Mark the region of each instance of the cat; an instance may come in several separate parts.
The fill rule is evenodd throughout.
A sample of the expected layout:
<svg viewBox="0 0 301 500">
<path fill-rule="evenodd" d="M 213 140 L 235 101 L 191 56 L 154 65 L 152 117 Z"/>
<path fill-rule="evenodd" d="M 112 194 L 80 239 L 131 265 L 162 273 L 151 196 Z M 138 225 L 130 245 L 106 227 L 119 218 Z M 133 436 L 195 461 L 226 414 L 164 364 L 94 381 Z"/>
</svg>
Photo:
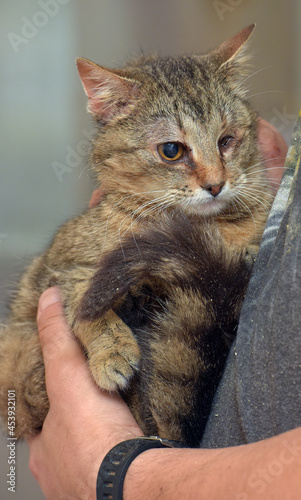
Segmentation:
<svg viewBox="0 0 301 500">
<path fill-rule="evenodd" d="M 102 256 L 98 269 L 82 299 L 78 312 L 79 319 L 85 321 L 95 321 L 112 309 L 129 326 L 137 341 L 140 351 L 139 369 L 132 378 L 129 386 L 120 393 L 132 411 L 138 423 L 147 435 L 159 435 L 179 441 L 190 447 L 198 446 L 209 414 L 214 393 L 221 376 L 228 351 L 237 327 L 239 314 L 251 272 L 254 256 L 230 247 L 226 248 L 219 231 L 214 225 L 204 222 L 200 228 L 181 211 L 171 217 L 163 214 L 159 223 L 149 222 L 139 231 L 139 235 L 130 235 L 122 241 L 122 246 Z"/>
<path fill-rule="evenodd" d="M 154 296 L 157 278 L 150 281 L 140 276 L 139 283 L 127 288 L 125 298 L 117 297 L 112 289 L 111 306 L 102 310 L 96 303 L 94 312 L 88 307 L 95 295 L 105 293 L 99 272 L 110 255 L 116 255 L 124 267 L 120 282 L 127 273 L 127 260 L 120 259 L 123 248 L 130 247 L 129 241 L 136 241 L 136 261 L 140 261 L 139 246 L 152 238 L 160 248 L 160 237 L 170 234 L 172 249 L 180 247 L 181 231 L 169 232 L 168 227 L 174 228 L 173 219 L 184 232 L 183 219 L 187 224 L 191 238 L 185 230 L 188 242 L 197 241 L 197 246 L 203 248 L 210 267 L 210 254 L 218 277 L 220 260 L 221 269 L 226 269 L 228 260 L 234 263 L 227 275 L 234 277 L 235 269 L 242 266 L 247 281 L 250 256 L 256 254 L 272 199 L 272 195 L 264 174 L 257 145 L 257 115 L 246 99 L 242 85 L 246 60 L 244 49 L 254 28 L 252 24 L 208 54 L 173 57 L 142 57 L 130 62 L 122 69 L 107 69 L 81 57 L 77 61 L 78 72 L 88 99 L 88 110 L 93 116 L 99 128 L 91 152 L 90 164 L 104 193 L 100 203 L 62 226 L 45 252 L 35 258 L 21 279 L 17 293 L 10 306 L 10 318 L 0 337 L 0 411 L 3 421 L 7 423 L 7 393 L 13 389 L 16 394 L 16 437 L 27 437 L 41 430 L 49 406 L 45 387 L 43 360 L 37 332 L 36 317 L 39 295 L 48 287 L 54 285 L 60 287 L 67 322 L 86 353 L 91 372 L 97 384 L 106 391 L 122 391 L 143 430 L 148 431 L 148 420 L 161 437 L 183 439 L 194 445 L 190 430 L 185 436 L 175 423 L 162 430 L 146 408 L 144 417 L 134 406 L 137 376 L 153 368 L 143 358 L 145 354 L 137 330 L 142 326 L 150 330 L 150 320 L 139 319 L 145 309 L 141 301 L 147 296 L 150 309 L 145 308 L 150 318 L 156 313 L 156 303 L 162 306 L 162 325 L 168 325 L 167 315 L 173 316 L 172 323 L 183 322 L 183 309 L 171 306 L 178 303 L 175 291 L 164 284 L 157 302 Z M 195 366 L 195 377 L 198 381 L 200 368 L 194 357 L 187 354 L 180 363 L 192 381 Z M 202 285 L 182 290 L 184 306 L 189 310 L 189 298 L 195 292 L 196 296 L 191 303 L 202 302 Z M 152 363 L 160 365 L 169 362 L 164 353 L 165 348 L 152 355 Z M 198 283 L 197 258 L 185 276 Z M 227 311 L 215 313 L 212 308 L 215 327 L 221 313 L 221 323 L 227 325 Z M 150 397 L 156 398 L 156 378 L 150 383 L 148 378 L 147 387 Z M 228 324 L 237 319 L 236 306 L 232 304 Z M 185 343 L 186 334 L 177 329 L 177 344 Z M 135 319 L 127 319 L 128 311 L 137 312 L 138 325 L 135 330 Z M 176 266 L 178 270 L 185 253 L 183 244 Z M 208 362 L 216 365 L 219 374 L 222 363 L 214 358 Z M 241 293 L 236 289 L 238 309 L 241 303 Z M 205 263 L 199 266 L 200 273 L 207 274 Z M 211 299 L 215 301 L 219 288 L 215 286 Z M 192 351 L 190 339 L 187 344 L 187 353 Z M 217 309 L 221 308 L 223 300 L 217 299 Z M 177 284 L 177 270 L 171 280 Z M 177 350 L 170 356 L 173 364 Z M 222 346 L 221 359 L 226 357 Z M 159 387 L 158 394 L 165 395 Z M 182 266 L 190 263 L 185 259 Z"/>
</svg>

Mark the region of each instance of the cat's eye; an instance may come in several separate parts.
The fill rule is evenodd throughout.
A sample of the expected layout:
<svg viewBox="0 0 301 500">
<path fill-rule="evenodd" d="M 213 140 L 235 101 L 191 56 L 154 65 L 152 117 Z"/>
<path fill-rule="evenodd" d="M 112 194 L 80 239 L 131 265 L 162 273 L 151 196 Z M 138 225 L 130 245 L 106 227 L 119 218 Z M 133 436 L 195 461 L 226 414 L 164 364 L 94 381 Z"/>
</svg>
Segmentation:
<svg viewBox="0 0 301 500">
<path fill-rule="evenodd" d="M 160 155 L 164 160 L 171 161 L 175 161 L 179 159 L 183 156 L 184 152 L 184 146 L 179 143 L 175 142 L 167 142 L 158 146 L 158 151 Z"/>
<path fill-rule="evenodd" d="M 234 144 L 235 138 L 233 135 L 225 135 L 220 138 L 218 142 L 218 146 L 221 153 L 223 153 L 225 152 Z"/>
</svg>

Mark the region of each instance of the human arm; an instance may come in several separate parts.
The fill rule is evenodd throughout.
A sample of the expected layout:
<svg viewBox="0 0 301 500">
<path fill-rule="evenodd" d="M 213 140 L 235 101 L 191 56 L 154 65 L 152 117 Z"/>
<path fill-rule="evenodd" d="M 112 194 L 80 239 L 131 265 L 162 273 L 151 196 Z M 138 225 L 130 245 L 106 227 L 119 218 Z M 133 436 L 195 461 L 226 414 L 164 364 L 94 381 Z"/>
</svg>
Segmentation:
<svg viewBox="0 0 301 500">
<path fill-rule="evenodd" d="M 50 409 L 44 423 L 42 432 L 29 440 L 30 452 L 30 470 L 40 484 L 47 500 L 55 500 L 59 498 L 85 500 L 96 499 L 95 489 L 97 472 L 104 454 L 118 442 L 143 435 L 127 407 L 116 394 L 110 394 L 100 390 L 92 379 L 85 357 L 78 343 L 68 329 L 64 317 L 58 289 L 52 288 L 43 293 L 40 303 L 38 317 L 38 324 L 45 366 L 47 391 L 50 404 Z"/>
<path fill-rule="evenodd" d="M 50 404 L 50 409 L 41 433 L 30 440 L 30 469 L 40 484 L 47 500 L 62 498 L 77 500 L 95 500 L 97 471 L 106 453 L 117 443 L 143 434 L 119 396 L 108 394 L 98 389 L 93 381 L 81 350 L 66 326 L 57 289 L 49 289 L 42 296 L 38 322 L 46 370 L 46 381 Z M 145 451 L 133 461 L 126 475 L 124 487 L 124 500 L 157 499 L 164 500 L 193 499 L 253 500 L 263 494 L 265 498 L 287 500 L 299 498 L 301 483 L 299 472 L 301 464 L 301 428 L 289 432 L 261 442 L 230 448 L 212 450 L 190 449 L 158 449 Z"/>
<path fill-rule="evenodd" d="M 150 450 L 138 456 L 133 462 L 126 475 L 124 489 L 124 500 L 156 499 L 165 500 L 177 500 L 181 498 L 188 500 L 257 500 L 262 497 L 271 500 L 296 500 L 300 498 L 301 481 L 299 472 L 301 464 L 301 427 L 275 437 L 251 444 L 229 448 L 204 450 L 198 449 L 174 449 Z"/>
<path fill-rule="evenodd" d="M 40 483 L 48 499 L 55 499 L 62 495 L 68 498 L 95 498 L 95 482 L 98 468 L 106 452 L 118 442 L 141 434 L 128 409 L 118 397 L 101 392 L 93 383 L 82 352 L 65 325 L 60 305 L 54 304 L 39 317 L 39 325 L 46 366 L 46 380 L 50 403 L 50 411 L 43 428 L 42 433 L 31 441 L 31 455 L 30 468 Z M 222 471 L 222 465 L 227 463 L 228 452 L 232 466 L 236 459 L 236 448 L 227 450 L 152 450 L 144 453 L 134 461 L 126 476 L 125 495 L 132 499 L 139 498 L 152 498 L 148 492 L 152 488 L 155 496 L 156 489 L 162 486 L 167 494 L 166 498 L 172 498 L 172 489 L 176 483 L 175 495 L 179 489 L 178 481 L 186 478 L 183 484 L 184 488 L 197 486 L 198 496 L 205 490 L 206 483 L 213 496 L 216 479 Z M 266 132 L 265 139 L 260 135 L 264 159 L 268 159 L 269 166 L 273 165 L 273 159 L 281 158 L 283 163 L 285 153 L 272 148 L 277 134 L 266 124 L 263 130 Z M 245 463 L 248 453 L 241 459 L 240 455 L 237 465 L 252 467 L 250 463 Z M 99 202 L 100 195 L 94 198 L 93 205 Z M 213 471 L 212 485 L 208 471 Z M 199 476 L 203 477 L 202 486 L 198 482 Z M 185 498 L 189 498 L 189 492 L 185 490 Z M 218 483 L 225 488 L 222 478 Z M 279 178 L 281 173 L 277 167 L 277 174 Z M 255 452 L 255 463 L 259 462 Z M 240 446 L 239 452 L 245 448 Z M 268 171 L 274 171 L 273 166 Z M 217 460 L 220 455 L 221 463 Z M 188 485 L 188 479 L 192 475 Z"/>
</svg>

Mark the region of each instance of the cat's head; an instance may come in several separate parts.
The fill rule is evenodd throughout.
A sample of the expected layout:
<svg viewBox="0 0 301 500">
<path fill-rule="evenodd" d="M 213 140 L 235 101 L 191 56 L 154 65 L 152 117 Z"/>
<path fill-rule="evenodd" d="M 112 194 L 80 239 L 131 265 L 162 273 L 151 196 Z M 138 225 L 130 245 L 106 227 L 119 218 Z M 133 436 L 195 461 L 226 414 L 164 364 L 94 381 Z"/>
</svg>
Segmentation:
<svg viewBox="0 0 301 500">
<path fill-rule="evenodd" d="M 145 214 L 154 210 L 154 204 L 161 209 L 176 209 L 180 207 L 189 214 L 210 215 L 239 210 L 243 212 L 259 202 L 266 188 L 259 161 L 257 146 L 257 116 L 246 100 L 241 84 L 244 77 L 245 58 L 243 49 L 255 26 L 251 25 L 207 55 L 197 55 L 174 57 L 144 57 L 130 63 L 123 69 L 113 70 L 101 67 L 85 59 L 77 59 L 79 74 L 88 98 L 88 109 L 100 126 L 93 148 L 93 164 L 99 181 L 107 192 L 114 191 L 134 202 L 134 196 L 145 208 Z"/>
</svg>

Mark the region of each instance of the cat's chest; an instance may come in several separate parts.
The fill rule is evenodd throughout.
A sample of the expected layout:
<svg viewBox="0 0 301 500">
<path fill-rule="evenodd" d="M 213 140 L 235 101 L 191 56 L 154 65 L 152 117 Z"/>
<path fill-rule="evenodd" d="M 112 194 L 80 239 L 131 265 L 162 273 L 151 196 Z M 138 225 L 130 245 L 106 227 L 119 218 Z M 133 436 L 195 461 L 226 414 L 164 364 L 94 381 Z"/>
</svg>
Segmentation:
<svg viewBox="0 0 301 500">
<path fill-rule="evenodd" d="M 135 209 L 129 210 L 128 207 L 122 207 L 120 203 L 104 203 L 102 207 L 101 213 L 103 232 L 103 246 L 102 251 L 107 252 L 113 250 L 117 246 L 122 245 L 122 241 L 131 236 L 137 241 L 137 252 L 139 245 L 139 233 L 149 224 L 157 223 L 160 228 L 160 223 L 164 221 L 165 217 L 164 212 L 153 212 L 150 217 L 144 217 Z M 241 218 L 235 218 L 220 217 L 212 218 L 209 223 L 209 218 L 191 216 L 186 214 L 187 219 L 194 225 L 198 226 L 201 232 L 204 225 L 211 224 L 218 228 L 223 237 L 226 245 L 239 248 L 244 248 L 250 245 L 259 245 L 266 219 L 265 215 L 257 212 L 256 216 Z"/>
<path fill-rule="evenodd" d="M 264 227 L 265 223 L 265 217 L 262 215 L 260 215 L 255 218 L 249 218 L 241 219 L 234 221 L 226 221 L 222 219 L 216 221 L 217 226 L 223 237 L 226 244 L 232 247 L 245 248 L 251 245 L 259 245 Z"/>
</svg>

